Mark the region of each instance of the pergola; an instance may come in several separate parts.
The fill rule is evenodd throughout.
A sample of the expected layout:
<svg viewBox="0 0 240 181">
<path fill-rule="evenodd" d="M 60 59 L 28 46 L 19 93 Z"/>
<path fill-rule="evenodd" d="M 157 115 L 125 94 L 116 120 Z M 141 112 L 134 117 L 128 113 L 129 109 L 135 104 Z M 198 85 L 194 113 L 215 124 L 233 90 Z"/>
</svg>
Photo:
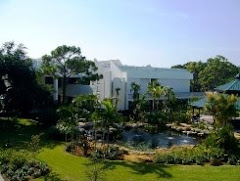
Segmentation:
<svg viewBox="0 0 240 181">
<path fill-rule="evenodd" d="M 216 91 L 222 93 L 231 94 L 235 94 L 233 95 L 239 96 L 240 94 L 240 74 L 237 74 L 235 77 L 235 79 L 225 84 L 219 86 L 215 88 Z"/>
<path fill-rule="evenodd" d="M 228 95 L 233 94 L 238 97 L 240 96 L 240 74 L 237 74 L 235 77 L 235 79 L 225 84 L 219 86 L 215 88 L 215 91 L 221 93 L 230 94 Z M 193 118 L 194 116 L 194 110 L 197 109 L 199 110 L 198 114 L 200 115 L 200 109 L 204 108 L 205 104 L 206 104 L 207 98 L 205 97 L 201 99 L 200 99 L 197 101 L 190 103 L 190 107 L 191 106 L 193 111 L 192 112 Z M 235 105 L 238 110 L 240 110 L 240 99 L 238 99 Z"/>
</svg>

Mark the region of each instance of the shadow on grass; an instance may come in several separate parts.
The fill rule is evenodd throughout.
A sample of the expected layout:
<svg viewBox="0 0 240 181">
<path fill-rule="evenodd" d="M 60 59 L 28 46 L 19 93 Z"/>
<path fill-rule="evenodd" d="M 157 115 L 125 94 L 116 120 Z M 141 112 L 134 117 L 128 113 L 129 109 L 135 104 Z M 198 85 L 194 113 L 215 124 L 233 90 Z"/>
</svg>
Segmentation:
<svg viewBox="0 0 240 181">
<path fill-rule="evenodd" d="M 122 161 L 105 161 L 100 163 L 104 164 L 102 168 L 106 170 L 112 170 L 116 169 L 117 166 L 121 166 L 124 167 L 132 169 L 130 170 L 131 174 L 142 175 L 149 174 L 153 174 L 157 175 L 158 178 L 171 178 L 172 176 L 166 169 L 170 167 L 171 166 L 161 164 L 151 163 L 148 162 L 144 163 L 138 163 Z M 88 166 L 89 166 L 93 163 L 89 163 L 85 165 Z"/>
<path fill-rule="evenodd" d="M 44 180 L 47 181 L 67 181 L 60 178 L 62 177 L 58 176 L 60 175 L 54 172 L 51 173 L 46 176 L 45 176 Z"/>
<path fill-rule="evenodd" d="M 49 140 L 46 133 L 47 131 L 41 128 L 36 122 L 32 120 L 22 119 L 14 119 L 0 118 L 0 148 L 4 148 L 11 147 L 15 149 L 25 149 L 27 148 L 27 144 L 31 141 L 31 136 L 43 133 L 41 137 L 40 146 L 42 148 L 53 148 L 62 143 L 53 140 Z"/>
</svg>

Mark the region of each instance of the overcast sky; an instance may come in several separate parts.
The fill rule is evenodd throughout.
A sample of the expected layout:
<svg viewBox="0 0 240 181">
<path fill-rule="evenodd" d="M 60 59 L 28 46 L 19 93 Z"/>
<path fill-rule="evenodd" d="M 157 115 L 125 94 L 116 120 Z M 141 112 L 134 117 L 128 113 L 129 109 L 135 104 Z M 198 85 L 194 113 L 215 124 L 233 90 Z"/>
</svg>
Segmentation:
<svg viewBox="0 0 240 181">
<path fill-rule="evenodd" d="M 149 65 L 163 67 L 171 67 L 172 65 L 185 63 L 189 61 L 205 60 L 216 55 L 223 55 L 236 65 L 240 65 L 240 0 L 0 0 L 0 44 L 9 41 L 14 41 L 17 43 L 23 43 L 28 49 L 28 55 L 33 58 L 38 58 L 54 49 L 58 46 L 63 44 L 79 46 L 82 50 L 82 54 L 89 59 L 95 58 L 99 60 L 120 59 L 123 64 L 132 65 Z"/>
</svg>

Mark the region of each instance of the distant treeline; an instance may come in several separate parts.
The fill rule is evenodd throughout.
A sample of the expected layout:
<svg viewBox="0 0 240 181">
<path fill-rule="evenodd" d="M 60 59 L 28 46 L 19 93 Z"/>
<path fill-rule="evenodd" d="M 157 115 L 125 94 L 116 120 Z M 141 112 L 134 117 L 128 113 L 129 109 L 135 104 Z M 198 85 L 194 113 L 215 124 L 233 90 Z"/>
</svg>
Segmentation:
<svg viewBox="0 0 240 181">
<path fill-rule="evenodd" d="M 198 61 L 192 61 L 185 63 L 187 64 L 179 65 L 181 64 L 172 66 L 172 68 L 182 68 L 186 69 L 190 72 L 193 73 L 193 79 L 191 82 L 191 91 L 205 91 L 212 90 L 216 87 L 225 83 L 235 78 L 235 77 L 239 72 L 240 68 L 228 61 L 225 57 L 219 55 L 213 58 L 209 58 L 206 62 Z"/>
</svg>

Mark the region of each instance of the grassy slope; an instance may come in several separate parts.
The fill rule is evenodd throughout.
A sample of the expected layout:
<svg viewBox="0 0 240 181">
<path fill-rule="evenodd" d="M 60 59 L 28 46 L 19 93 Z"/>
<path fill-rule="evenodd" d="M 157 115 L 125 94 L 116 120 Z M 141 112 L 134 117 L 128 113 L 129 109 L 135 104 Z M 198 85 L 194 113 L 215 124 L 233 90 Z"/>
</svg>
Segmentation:
<svg viewBox="0 0 240 181">
<path fill-rule="evenodd" d="M 157 164 L 149 163 L 132 163 L 121 161 L 111 161 L 106 164 L 107 168 L 108 168 L 106 172 L 108 180 L 121 181 L 141 181 L 139 180 L 158 181 L 165 180 L 178 181 L 182 180 L 187 181 L 217 181 L 236 181 L 240 180 L 240 173 L 239 175 L 240 167 L 238 166 L 233 166 L 227 165 L 218 167 L 210 166 L 198 166 L 194 165 L 190 166 L 178 165 L 171 165 L 165 166 Z M 90 161 L 86 158 L 75 156 L 65 152 L 64 149 L 64 145 L 60 145 L 55 147 L 54 149 L 46 149 L 39 154 L 38 158 L 42 160 L 47 162 L 52 168 L 54 172 L 58 173 L 62 178 L 71 181 L 77 181 L 84 180 L 85 172 Z"/>
</svg>

